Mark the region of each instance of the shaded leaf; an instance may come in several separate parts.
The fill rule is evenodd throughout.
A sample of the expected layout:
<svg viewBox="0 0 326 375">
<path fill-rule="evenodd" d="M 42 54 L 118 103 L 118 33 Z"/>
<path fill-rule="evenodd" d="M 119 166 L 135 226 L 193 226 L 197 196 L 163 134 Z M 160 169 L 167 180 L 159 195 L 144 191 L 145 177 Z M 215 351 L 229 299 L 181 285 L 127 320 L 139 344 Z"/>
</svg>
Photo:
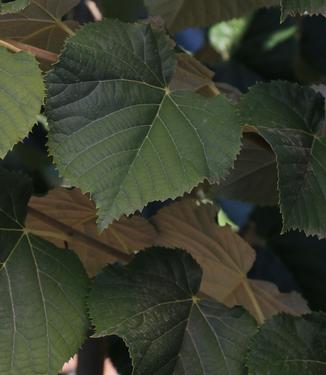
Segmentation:
<svg viewBox="0 0 326 375">
<path fill-rule="evenodd" d="M 162 246 L 185 249 L 193 256 L 204 270 L 202 288 L 204 293 L 228 306 L 241 305 L 253 314 L 259 322 L 281 311 L 296 315 L 305 313 L 309 310 L 303 298 L 297 292 L 285 293 L 280 293 L 276 286 L 269 282 L 248 279 L 246 275 L 252 266 L 255 259 L 255 251 L 238 235 L 228 227 L 218 227 L 216 223 L 217 208 L 210 204 L 199 204 L 191 200 L 186 200 L 175 203 L 167 208 L 161 209 L 157 215 L 152 219 L 159 232 L 157 245 Z"/>
<path fill-rule="evenodd" d="M 79 0 L 31 0 L 29 6 L 19 13 L 0 17 L 0 37 L 26 43 L 50 51 L 58 53 L 62 49 L 63 43 L 68 35 L 57 23 L 55 20 L 59 20 L 81 1 Z M 73 29 L 78 25 L 75 21 L 63 21 L 63 23 Z"/>
<path fill-rule="evenodd" d="M 245 122 L 257 128 L 260 135 L 264 137 L 271 146 L 277 157 L 280 200 L 280 207 L 283 218 L 283 231 L 294 229 L 304 230 L 307 235 L 317 235 L 325 238 L 326 231 L 326 137 L 320 135 L 324 122 L 325 113 L 324 108 L 324 100 L 320 94 L 315 93 L 312 89 L 295 84 L 279 81 L 275 81 L 271 83 L 261 83 L 254 86 L 242 99 L 240 103 L 240 112 Z"/>
<path fill-rule="evenodd" d="M 19 141 L 25 138 L 36 122 L 43 102 L 44 92 L 44 86 L 41 72 L 35 59 L 31 54 L 24 52 L 12 53 L 0 46 L 0 129 L 2 135 L 0 141 L 0 158 L 3 158 L 12 147 Z"/>
<path fill-rule="evenodd" d="M 289 16 L 302 15 L 307 14 L 314 15 L 321 14 L 326 15 L 326 0 L 281 0 L 281 13 L 282 11 L 281 19 L 284 20 Z"/>
<path fill-rule="evenodd" d="M 26 207 L 30 194 L 30 182 L 22 175 L 10 173 L 1 169 L 0 208 L 0 239 L 1 243 L 0 258 L 0 375 L 33 375 L 37 374 L 56 375 L 63 365 L 80 347 L 86 335 L 88 324 L 85 302 L 88 289 L 88 280 L 85 272 L 76 255 L 69 251 L 60 249 L 26 231 L 23 225 L 26 213 Z"/>
<path fill-rule="evenodd" d="M 131 254 L 135 251 L 151 247 L 155 240 L 157 234 L 154 227 L 146 220 L 140 216 L 135 215 L 129 218 L 123 217 L 113 223 L 103 232 L 99 235 L 96 224 L 96 212 L 94 204 L 90 201 L 88 197 L 82 194 L 79 189 L 70 189 L 58 188 L 49 192 L 47 196 L 43 197 L 33 197 L 29 203 L 29 213 L 26 224 L 28 229 L 36 231 L 44 231 L 45 238 L 60 247 L 64 247 L 65 243 L 77 252 L 89 274 L 93 276 L 109 263 L 118 260 L 116 254 L 112 252 L 112 248 L 127 254 Z M 66 228 L 55 226 L 56 222 L 61 224 Z M 86 238 L 90 239 L 97 242 L 87 242 Z M 84 236 L 79 236 L 75 234 L 81 234 Z M 47 218 L 53 219 L 50 222 Z M 46 235 L 49 233 L 52 237 Z"/>
<path fill-rule="evenodd" d="M 172 91 L 167 87 L 175 69 L 175 55 L 171 42 L 166 35 L 148 25 L 140 24 L 130 25 L 110 19 L 83 27 L 73 38 L 69 39 L 59 62 L 47 77 L 48 89 L 47 111 L 50 129 L 49 138 L 49 148 L 60 173 L 84 192 L 90 192 L 97 205 L 99 218 L 98 222 L 101 230 L 123 214 L 129 214 L 144 207 L 148 202 L 176 197 L 191 189 L 206 178 L 212 181 L 218 181 L 232 164 L 240 147 L 240 122 L 233 106 L 222 96 L 206 98 L 188 91 Z"/>
<path fill-rule="evenodd" d="M 219 94 L 219 91 L 216 86 L 215 82 L 213 82 L 214 73 L 202 64 L 196 59 L 192 56 L 185 53 L 178 53 L 177 56 L 177 66 L 171 82 L 169 87 L 173 90 L 185 90 L 196 91 L 206 96 L 214 96 Z"/>
<path fill-rule="evenodd" d="M 165 20 L 168 28 L 172 31 L 181 30 L 188 27 L 203 26 L 208 26 L 217 22 L 240 17 L 258 8 L 270 6 L 279 5 L 279 0 L 273 0 L 203 0 L 199 2 L 196 0 L 146 0 L 144 1 L 151 15 L 160 16 Z"/>
<path fill-rule="evenodd" d="M 254 134 L 245 134 L 243 140 L 243 145 L 241 151 L 236 160 L 234 167 L 221 183 L 217 185 L 213 185 L 210 189 L 208 194 L 210 198 L 222 197 L 255 203 L 262 205 L 275 205 L 278 203 L 277 180 L 277 173 L 275 157 L 274 153 L 262 139 Z"/>
<path fill-rule="evenodd" d="M 263 325 L 250 344 L 250 350 L 248 360 L 249 373 L 253 375 L 276 375 L 280 374 L 285 375 L 295 375 L 299 374 L 316 375 L 325 373 L 326 363 L 326 315 L 323 313 L 314 313 L 300 318 L 286 315 L 280 315 L 275 317 Z"/>
<path fill-rule="evenodd" d="M 6 2 L 0 1 L 0 14 L 14 13 L 18 12 L 26 7 L 30 2 L 30 0 L 12 0 L 8 2 Z"/>
<path fill-rule="evenodd" d="M 133 365 L 133 374 L 195 374 L 199 373 L 216 374 L 245 374 L 244 357 L 249 339 L 255 333 L 256 327 L 253 319 L 239 307 L 230 310 L 214 301 L 199 300 L 196 296 L 200 285 L 202 274 L 201 269 L 187 253 L 174 250 L 155 248 L 148 251 L 139 253 L 130 264 L 124 267 L 109 266 L 96 279 L 89 300 L 90 313 L 96 328 L 96 336 L 117 335 L 123 338 L 129 347 Z"/>
</svg>

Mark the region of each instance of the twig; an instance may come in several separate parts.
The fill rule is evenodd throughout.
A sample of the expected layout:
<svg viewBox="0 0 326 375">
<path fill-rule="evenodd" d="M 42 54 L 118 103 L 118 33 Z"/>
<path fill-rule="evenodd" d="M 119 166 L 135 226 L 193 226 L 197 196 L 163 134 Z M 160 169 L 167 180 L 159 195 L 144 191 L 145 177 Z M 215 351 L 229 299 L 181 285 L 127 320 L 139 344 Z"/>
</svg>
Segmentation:
<svg viewBox="0 0 326 375">
<path fill-rule="evenodd" d="M 24 43 L 11 40 L 0 40 L 0 44 L 13 52 L 15 52 L 26 51 L 31 53 L 35 56 L 42 59 L 52 62 L 56 62 L 58 59 L 58 55 L 55 53 L 36 47 Z"/>
</svg>

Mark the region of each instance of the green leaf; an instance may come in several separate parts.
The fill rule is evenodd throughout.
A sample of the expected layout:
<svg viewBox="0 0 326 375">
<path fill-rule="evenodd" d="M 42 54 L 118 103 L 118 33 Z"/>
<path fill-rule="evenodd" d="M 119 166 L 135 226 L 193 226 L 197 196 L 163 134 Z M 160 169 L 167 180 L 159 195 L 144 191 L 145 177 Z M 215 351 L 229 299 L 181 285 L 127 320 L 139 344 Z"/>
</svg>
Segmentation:
<svg viewBox="0 0 326 375">
<path fill-rule="evenodd" d="M 18 12 L 28 6 L 30 2 L 30 0 L 14 0 L 7 2 L 4 3 L 3 0 L 1 0 L 0 3 L 0 14 L 14 13 Z"/>
<path fill-rule="evenodd" d="M 85 302 L 88 285 L 88 280 L 84 270 L 76 256 L 71 251 L 59 249 L 47 242 L 31 234 L 24 229 L 23 224 L 26 214 L 26 205 L 31 193 L 29 181 L 22 175 L 10 173 L 1 169 L 0 174 L 1 181 L 0 196 L 0 301 L 0 375 L 33 375 L 37 374 L 56 375 L 63 365 L 78 349 L 84 340 L 88 325 Z"/>
<path fill-rule="evenodd" d="M 326 15 L 326 0 L 281 0 L 281 20 L 283 21 L 289 16 L 302 15 L 306 14 L 313 15 L 321 14 Z"/>
<path fill-rule="evenodd" d="M 222 96 L 207 98 L 188 91 L 171 91 L 168 86 L 175 68 L 175 56 L 172 43 L 166 35 L 148 25 L 140 24 L 131 25 L 111 20 L 88 25 L 77 32 L 76 36 L 69 40 L 59 62 L 47 78 L 48 93 L 47 112 L 49 123 L 49 149 L 61 174 L 84 192 L 90 192 L 97 204 L 99 217 L 99 224 L 102 231 L 113 220 L 142 208 L 150 201 L 177 197 L 190 190 L 205 178 L 214 181 L 219 180 L 233 163 L 240 146 L 240 122 L 233 106 Z"/>
<path fill-rule="evenodd" d="M 276 205 L 278 201 L 277 182 L 277 173 L 275 156 L 268 144 L 256 134 L 248 133 L 243 136 L 243 145 L 240 153 L 235 162 L 234 167 L 220 184 L 212 185 L 207 193 L 210 199 L 214 201 L 219 197 L 223 197 L 237 200 L 251 202 L 260 205 Z"/>
<path fill-rule="evenodd" d="M 116 266 L 108 266 L 96 279 L 89 300 L 90 313 L 96 328 L 96 336 L 115 335 L 121 336 L 128 344 L 133 364 L 133 374 L 236 374 L 245 374 L 244 358 L 248 342 L 256 329 L 253 318 L 239 307 L 230 309 L 214 301 L 201 300 L 196 297 L 202 277 L 202 271 L 188 253 L 178 250 L 154 248 L 148 251 L 139 253 L 130 264 L 124 267 Z"/>
<path fill-rule="evenodd" d="M 0 38 L 10 39 L 28 44 L 57 53 L 61 51 L 64 41 L 68 35 L 57 23 L 56 20 L 61 20 L 63 16 L 72 10 L 81 0 L 31 0 L 31 4 L 21 12 L 0 17 Z M 61 22 L 73 29 L 79 24 L 74 21 L 69 20 Z"/>
<path fill-rule="evenodd" d="M 266 7 L 279 5 L 279 0 L 205 0 L 200 1 L 196 0 L 144 0 L 145 4 L 148 8 L 150 15 L 161 16 L 165 21 L 168 28 L 172 31 L 181 30 L 188 27 L 202 26 L 208 26 L 217 22 L 240 17 L 260 7 Z"/>
<path fill-rule="evenodd" d="M 304 230 L 306 234 L 326 237 L 326 137 L 320 136 L 324 120 L 324 101 L 321 95 L 309 88 L 281 81 L 276 81 L 271 83 L 260 83 L 255 86 L 245 95 L 240 103 L 240 111 L 245 122 L 256 127 L 258 131 L 267 141 L 271 146 L 277 157 L 280 200 L 280 207 L 283 218 L 283 231 L 294 229 Z"/>
<path fill-rule="evenodd" d="M 28 133 L 36 122 L 43 102 L 44 92 L 44 86 L 41 72 L 35 59 L 31 54 L 25 52 L 21 52 L 13 54 L 0 46 L 0 130 L 2 135 L 0 139 L 0 158 L 3 158 L 10 149 L 19 141 L 26 137 Z"/>
<path fill-rule="evenodd" d="M 326 314 L 322 313 L 314 313 L 300 318 L 287 315 L 280 315 L 273 318 L 262 326 L 260 330 L 253 339 L 250 345 L 250 350 L 247 363 L 250 375 L 296 375 L 300 374 L 311 375 L 321 375 L 325 373 L 326 365 Z"/>
</svg>

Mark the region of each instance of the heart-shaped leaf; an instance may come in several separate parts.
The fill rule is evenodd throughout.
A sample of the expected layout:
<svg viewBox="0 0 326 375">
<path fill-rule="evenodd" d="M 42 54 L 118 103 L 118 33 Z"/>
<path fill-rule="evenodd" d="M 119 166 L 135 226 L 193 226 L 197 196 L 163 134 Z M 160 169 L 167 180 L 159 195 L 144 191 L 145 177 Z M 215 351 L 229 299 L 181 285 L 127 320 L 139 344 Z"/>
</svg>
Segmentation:
<svg viewBox="0 0 326 375">
<path fill-rule="evenodd" d="M 1 181 L 0 194 L 0 303 L 0 375 L 33 375 L 37 374 L 56 375 L 63 365 L 80 347 L 86 335 L 88 324 L 85 301 L 88 290 L 88 278 L 79 260 L 71 251 L 59 249 L 47 242 L 29 233 L 23 226 L 27 202 L 30 196 L 30 183 L 24 176 L 0 170 Z"/>
<path fill-rule="evenodd" d="M 245 374 L 244 360 L 247 344 L 256 329 L 255 322 L 245 311 L 238 307 L 230 310 L 214 301 L 201 300 L 196 297 L 200 284 L 202 275 L 201 269 L 187 253 L 177 250 L 154 248 L 145 252 L 139 253 L 130 264 L 124 267 L 116 266 L 109 266 L 96 279 L 89 300 L 90 313 L 96 328 L 96 336 L 115 335 L 121 336 L 128 343 L 133 365 L 133 374 L 229 374 Z"/>
<path fill-rule="evenodd" d="M 300 318 L 287 315 L 280 315 L 275 317 L 263 325 L 250 344 L 250 351 L 248 357 L 248 363 L 249 373 L 253 375 L 295 375 L 302 374 L 321 375 L 325 373 L 326 363 L 326 314 L 322 313 L 314 313 Z"/>
<path fill-rule="evenodd" d="M 321 134 L 325 116 L 324 105 L 324 100 L 319 93 L 315 93 L 312 89 L 287 82 L 277 81 L 270 83 L 261 83 L 254 86 L 242 99 L 240 103 L 240 111 L 243 118 L 246 123 L 257 128 L 258 132 L 268 141 L 276 155 L 278 167 L 278 183 L 280 198 L 280 207 L 283 218 L 283 231 L 294 229 L 304 230 L 306 234 L 311 235 L 315 234 L 321 237 L 326 237 L 326 137 Z"/>
<path fill-rule="evenodd" d="M 100 229 L 105 229 L 113 220 L 142 208 L 150 201 L 177 197 L 190 190 L 206 178 L 212 181 L 219 180 L 232 164 L 240 148 L 240 123 L 233 106 L 222 96 L 206 98 L 189 91 L 172 91 L 168 86 L 174 72 L 176 59 L 172 43 L 164 33 L 146 24 L 126 24 L 116 21 L 106 20 L 98 23 L 87 25 L 68 41 L 59 62 L 47 78 L 48 90 L 47 111 L 50 129 L 49 138 L 49 149 L 60 172 L 72 184 L 81 188 L 82 192 L 90 192 L 97 204 Z"/>
</svg>

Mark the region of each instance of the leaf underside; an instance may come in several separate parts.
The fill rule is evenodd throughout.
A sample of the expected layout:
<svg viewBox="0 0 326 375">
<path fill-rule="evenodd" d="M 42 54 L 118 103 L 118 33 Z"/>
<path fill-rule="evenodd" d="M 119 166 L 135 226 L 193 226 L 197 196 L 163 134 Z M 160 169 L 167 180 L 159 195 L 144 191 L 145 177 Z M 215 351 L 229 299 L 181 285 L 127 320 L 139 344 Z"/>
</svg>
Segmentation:
<svg viewBox="0 0 326 375">
<path fill-rule="evenodd" d="M 219 227 L 216 222 L 217 207 L 210 204 L 199 204 L 192 200 L 182 200 L 162 209 L 156 214 L 152 220 L 159 234 L 155 245 L 176 248 L 181 248 L 189 252 L 203 268 L 203 277 L 201 289 L 205 294 L 230 307 L 240 305 L 244 307 L 260 322 L 280 312 L 284 312 L 295 315 L 303 314 L 310 311 L 304 299 L 297 292 L 281 293 L 275 285 L 266 281 L 249 279 L 247 275 L 255 260 L 255 250 L 229 227 Z"/>
<path fill-rule="evenodd" d="M 64 40 L 68 37 L 67 33 L 58 26 L 54 19 L 61 20 L 63 16 L 73 9 L 81 0 L 32 0 L 30 4 L 24 9 L 18 13 L 5 15 L 0 18 L 0 38 L 9 39 L 25 43 L 57 53 L 61 51 Z M 72 29 L 76 28 L 78 23 L 71 20 L 62 21 Z"/>
<path fill-rule="evenodd" d="M 59 62 L 47 77 L 48 90 L 47 111 L 49 122 L 49 149 L 60 172 L 72 184 L 81 188 L 82 192 L 89 192 L 96 203 L 99 217 L 98 222 L 102 231 L 112 221 L 143 207 L 150 201 L 177 197 L 190 190 L 206 178 L 212 181 L 218 181 L 231 166 L 240 148 L 240 123 L 233 106 L 222 96 L 207 99 L 190 91 L 170 91 L 167 87 L 173 75 L 176 57 L 171 42 L 164 33 L 153 29 L 150 25 L 138 24 L 133 25 L 111 20 L 106 20 L 98 23 L 87 25 L 69 40 Z"/>
</svg>

